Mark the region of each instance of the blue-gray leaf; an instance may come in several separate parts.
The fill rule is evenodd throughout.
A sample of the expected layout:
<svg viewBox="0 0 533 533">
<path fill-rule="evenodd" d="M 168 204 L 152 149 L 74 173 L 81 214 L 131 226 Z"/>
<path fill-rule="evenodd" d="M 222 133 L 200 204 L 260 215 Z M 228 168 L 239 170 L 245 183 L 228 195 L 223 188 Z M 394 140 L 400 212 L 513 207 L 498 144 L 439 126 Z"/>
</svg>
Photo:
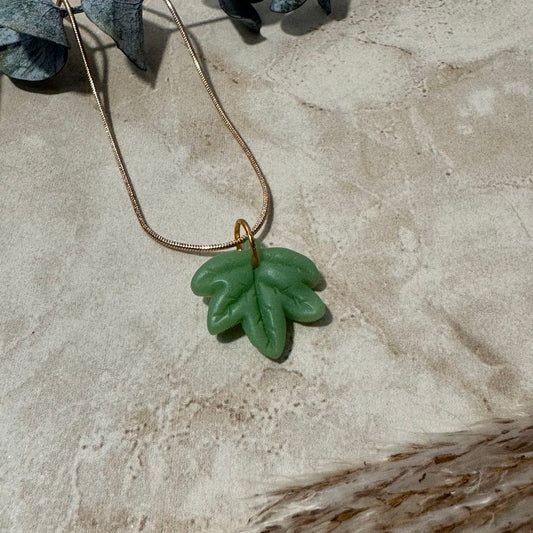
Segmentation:
<svg viewBox="0 0 533 533">
<path fill-rule="evenodd" d="M 261 19 L 254 7 L 250 5 L 250 0 L 219 0 L 220 7 L 231 17 L 240 21 L 253 31 L 257 33 L 260 31 L 261 25 Z"/>
<path fill-rule="evenodd" d="M 19 33 L 7 28 L 0 28 L 0 71 L 12 78 L 29 81 L 39 81 L 50 78 L 59 72 L 66 62 L 69 48 L 54 42 L 29 35 Z"/>
<path fill-rule="evenodd" d="M 135 65 L 144 70 L 146 69 L 142 12 L 142 0 L 82 0 L 82 5 L 87 17 L 103 31 L 114 39 L 117 45 Z"/>
<path fill-rule="evenodd" d="M 26 34 L 56 43 L 65 47 L 69 46 L 65 33 L 60 9 L 50 0 L 1 0 L 0 5 L 0 26 L 10 29 L 22 34 Z"/>
<path fill-rule="evenodd" d="M 305 3 L 306 0 L 272 0 L 270 8 L 273 12 L 282 13 L 287 13 L 296 9 Z"/>
</svg>

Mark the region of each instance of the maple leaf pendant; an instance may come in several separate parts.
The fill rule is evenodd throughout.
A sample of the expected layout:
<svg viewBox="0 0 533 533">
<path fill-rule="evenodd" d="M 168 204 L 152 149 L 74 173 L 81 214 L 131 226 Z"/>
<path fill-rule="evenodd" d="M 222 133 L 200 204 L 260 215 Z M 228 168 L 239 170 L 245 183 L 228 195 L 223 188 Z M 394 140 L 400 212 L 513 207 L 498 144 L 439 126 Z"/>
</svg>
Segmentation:
<svg viewBox="0 0 533 533">
<path fill-rule="evenodd" d="M 286 343 L 286 319 L 304 323 L 319 320 L 325 314 L 325 305 L 313 290 L 321 277 L 313 261 L 302 255 L 286 248 L 262 248 L 257 242 L 257 266 L 252 266 L 252 250 L 248 245 L 241 250 L 223 253 L 212 258 L 199 268 L 192 279 L 191 288 L 196 295 L 210 297 L 207 321 L 208 330 L 212 334 L 218 334 L 240 324 L 251 342 L 262 354 L 275 361 L 281 358 Z"/>
</svg>

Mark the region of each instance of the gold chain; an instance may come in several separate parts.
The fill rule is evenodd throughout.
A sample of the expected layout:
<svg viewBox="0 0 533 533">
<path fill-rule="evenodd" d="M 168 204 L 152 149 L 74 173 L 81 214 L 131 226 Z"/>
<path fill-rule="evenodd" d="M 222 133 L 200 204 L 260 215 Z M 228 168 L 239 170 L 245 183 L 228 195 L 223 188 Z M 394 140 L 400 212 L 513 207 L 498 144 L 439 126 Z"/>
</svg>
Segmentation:
<svg viewBox="0 0 533 533">
<path fill-rule="evenodd" d="M 89 65 L 77 23 L 70 4 L 68 0 L 59 0 L 58 4 L 64 3 L 68 14 L 82 58 L 88 80 L 93 94 L 120 173 L 139 223 L 148 235 L 164 246 L 176 250 L 188 252 L 214 251 L 238 246 L 248 239 L 247 234 L 226 242 L 208 244 L 200 244 L 180 242 L 166 238 L 154 231 L 146 221 L 129 175 L 127 171 L 114 134 L 110 126 L 97 91 Z M 191 40 L 182 22 L 170 0 L 163 0 L 167 6 L 173 19 L 177 26 L 204 86 L 213 104 L 224 123 L 244 152 L 250 162 L 261 185 L 263 198 L 262 208 L 257 220 L 251 229 L 251 233 L 255 235 L 263 225 L 268 215 L 270 208 L 270 192 L 267 182 L 252 152 L 223 109 L 210 84 L 207 79 L 197 53 L 192 46 Z"/>
</svg>

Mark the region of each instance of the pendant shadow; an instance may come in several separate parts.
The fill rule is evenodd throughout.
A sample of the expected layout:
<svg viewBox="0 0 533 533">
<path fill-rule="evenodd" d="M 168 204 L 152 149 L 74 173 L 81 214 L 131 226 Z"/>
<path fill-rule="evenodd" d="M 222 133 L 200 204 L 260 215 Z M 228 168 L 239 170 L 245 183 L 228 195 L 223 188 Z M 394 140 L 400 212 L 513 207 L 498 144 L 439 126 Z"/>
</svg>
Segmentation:
<svg viewBox="0 0 533 533">
<path fill-rule="evenodd" d="M 325 278 L 321 272 L 319 280 L 313 289 L 313 290 L 317 292 L 321 292 L 327 288 L 327 283 Z"/>
<path fill-rule="evenodd" d="M 294 342 L 294 325 L 292 321 L 287 321 L 286 338 L 285 346 L 281 356 L 276 360 L 268 358 L 271 362 L 281 364 L 287 360 L 292 350 Z M 245 333 L 240 324 L 217 335 L 217 341 L 223 344 L 229 344 L 245 336 Z M 251 343 L 250 346 L 253 350 L 257 350 Z"/>
<path fill-rule="evenodd" d="M 245 334 L 240 324 L 235 326 L 217 335 L 217 341 L 223 344 L 228 344 L 233 342 L 245 336 Z"/>
<path fill-rule="evenodd" d="M 279 358 L 275 360 L 269 359 L 274 363 L 281 364 L 288 359 L 293 349 L 295 334 L 294 322 L 287 320 L 286 327 L 286 338 L 284 350 Z M 245 333 L 240 324 L 217 335 L 217 341 L 223 344 L 229 344 L 245 336 Z M 333 315 L 327 306 L 324 315 L 321 319 L 311 323 L 299 323 L 301 326 L 314 328 L 328 326 L 333 322 Z M 207 298 L 203 298 L 203 302 L 208 305 L 209 299 Z M 256 348 L 251 345 L 252 349 Z"/>
<path fill-rule="evenodd" d="M 318 320 L 314 322 L 308 323 L 302 323 L 301 325 L 303 326 L 312 328 L 323 327 L 330 325 L 333 321 L 333 316 L 329 308 L 327 306 L 326 308 L 323 317 Z"/>
</svg>

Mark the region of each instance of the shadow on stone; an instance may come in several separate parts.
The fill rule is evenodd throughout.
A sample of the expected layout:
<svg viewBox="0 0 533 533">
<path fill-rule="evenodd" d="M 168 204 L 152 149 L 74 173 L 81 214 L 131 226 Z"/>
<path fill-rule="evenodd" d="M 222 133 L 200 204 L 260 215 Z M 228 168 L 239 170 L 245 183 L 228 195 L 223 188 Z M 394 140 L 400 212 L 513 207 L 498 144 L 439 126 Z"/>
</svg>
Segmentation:
<svg viewBox="0 0 533 533">
<path fill-rule="evenodd" d="M 325 277 L 320 272 L 320 278 L 318 282 L 313 289 L 316 291 L 320 292 L 326 289 L 327 287 L 327 283 Z"/>
<path fill-rule="evenodd" d="M 347 17 L 351 0 L 332 0 L 332 13 L 328 16 L 320 6 L 313 2 L 308 1 L 300 8 L 284 16 L 281 20 L 281 28 L 285 33 L 296 36 L 308 34 L 333 21 L 343 20 Z"/>
<path fill-rule="evenodd" d="M 276 13 L 270 10 L 270 2 L 267 0 L 254 3 L 254 7 L 261 19 L 262 23 L 262 27 L 273 25 L 279 23 L 281 28 L 285 33 L 296 36 L 308 34 L 333 21 L 337 21 L 345 19 L 348 14 L 351 0 L 332 0 L 332 12 L 329 16 L 325 12 L 316 2 L 308 1 L 296 10 L 286 14 Z M 253 45 L 260 43 L 267 39 L 260 34 L 257 34 L 250 30 L 242 23 L 235 19 L 231 19 L 241 38 L 246 44 Z M 221 11 L 217 0 L 203 0 L 204 5 L 217 10 Z"/>
<path fill-rule="evenodd" d="M 246 335 L 245 334 L 240 324 L 234 327 L 227 330 L 217 335 L 217 339 L 220 343 L 225 344 L 230 343 Z"/>
<path fill-rule="evenodd" d="M 330 325 L 333 321 L 333 316 L 331 312 L 327 306 L 324 314 L 322 318 L 314 322 L 309 323 L 305 323 L 301 324 L 304 326 L 311 327 L 322 327 Z"/>
<path fill-rule="evenodd" d="M 172 32 L 163 27 L 158 25 L 151 21 L 145 18 L 144 23 L 144 43 L 146 55 L 146 62 L 147 70 L 144 71 L 138 68 L 130 61 L 128 62 L 131 70 L 137 77 L 152 87 L 155 87 L 159 71 L 168 42 Z"/>
<path fill-rule="evenodd" d="M 275 360 L 269 359 L 274 363 L 282 363 L 287 360 L 293 348 L 294 334 L 294 326 L 292 322 L 288 321 L 287 324 L 286 337 L 286 341 L 284 349 L 279 359 Z M 241 326 L 238 325 L 217 335 L 217 340 L 222 344 L 227 344 L 246 336 Z M 259 355 L 261 355 L 259 351 L 250 343 L 249 346 L 250 350 L 255 352 Z"/>
</svg>

